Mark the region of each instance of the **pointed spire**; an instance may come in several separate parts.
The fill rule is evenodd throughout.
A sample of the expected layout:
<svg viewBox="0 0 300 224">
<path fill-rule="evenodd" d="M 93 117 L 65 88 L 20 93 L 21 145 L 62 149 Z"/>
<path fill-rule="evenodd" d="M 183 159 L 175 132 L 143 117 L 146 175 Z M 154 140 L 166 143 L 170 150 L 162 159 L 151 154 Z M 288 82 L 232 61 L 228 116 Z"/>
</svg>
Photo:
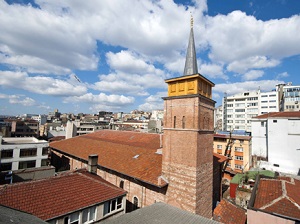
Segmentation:
<svg viewBox="0 0 300 224">
<path fill-rule="evenodd" d="M 195 46 L 193 28 L 193 18 L 191 14 L 191 27 L 189 40 L 186 57 L 184 72 L 184 76 L 189 75 L 198 74 L 197 62 Z"/>
</svg>

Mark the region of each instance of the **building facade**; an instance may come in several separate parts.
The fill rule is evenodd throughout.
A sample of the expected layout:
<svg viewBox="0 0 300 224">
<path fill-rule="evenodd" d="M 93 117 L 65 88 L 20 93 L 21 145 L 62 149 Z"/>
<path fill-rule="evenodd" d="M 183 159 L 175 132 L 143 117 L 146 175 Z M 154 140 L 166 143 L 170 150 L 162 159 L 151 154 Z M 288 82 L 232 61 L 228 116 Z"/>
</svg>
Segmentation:
<svg viewBox="0 0 300 224">
<path fill-rule="evenodd" d="M 263 168 L 269 169 L 280 172 L 284 172 L 296 174 L 300 175 L 300 151 L 299 147 L 300 143 L 300 112 L 279 112 L 275 113 L 271 113 L 258 116 L 252 120 L 252 156 L 254 157 L 255 161 L 254 165 Z"/>
<path fill-rule="evenodd" d="M 256 91 L 239 93 L 231 96 L 225 96 L 223 100 L 223 130 L 225 131 L 240 130 L 244 130 L 251 133 L 251 122 L 252 118 L 262 114 L 279 111 L 279 107 L 278 92 L 274 91 L 268 92 L 262 92 L 259 90 Z"/>
<path fill-rule="evenodd" d="M 283 99 L 284 103 L 283 108 L 284 111 L 300 111 L 300 86 L 297 86 L 287 85 L 283 87 Z"/>
<path fill-rule="evenodd" d="M 1 166 L 1 171 L 17 170 L 22 169 L 37 167 L 47 166 L 49 164 L 48 160 L 49 150 L 49 143 L 43 140 L 39 140 L 33 137 L 11 138 L 2 138 L 0 135 L 0 144 L 1 154 L 0 158 Z"/>
<path fill-rule="evenodd" d="M 249 170 L 250 164 L 251 166 L 251 137 L 249 136 L 233 135 L 229 136 L 231 135 L 219 134 L 214 134 L 214 138 L 213 147 L 214 152 L 225 156 L 228 156 L 230 159 L 227 165 L 227 170 L 233 173 L 240 173 Z M 230 155 L 225 155 L 226 147 L 230 146 L 231 150 L 230 151 Z M 232 144 L 230 144 L 230 141 L 232 141 Z"/>
</svg>

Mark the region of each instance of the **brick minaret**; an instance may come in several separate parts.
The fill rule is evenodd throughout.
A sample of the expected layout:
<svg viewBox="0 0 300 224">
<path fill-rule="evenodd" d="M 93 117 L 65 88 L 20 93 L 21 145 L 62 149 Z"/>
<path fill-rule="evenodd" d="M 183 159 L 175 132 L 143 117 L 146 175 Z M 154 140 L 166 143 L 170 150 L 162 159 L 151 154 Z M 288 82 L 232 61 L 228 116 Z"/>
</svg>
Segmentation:
<svg viewBox="0 0 300 224">
<path fill-rule="evenodd" d="M 168 85 L 168 97 L 164 97 L 164 130 L 163 145 L 162 168 L 163 176 L 168 180 L 168 187 L 166 195 L 166 202 L 177 207 L 190 211 L 208 218 L 212 218 L 213 158 L 213 114 L 215 101 L 211 100 L 213 83 L 198 73 L 193 31 L 193 26 L 191 26 L 191 30 L 184 71 L 184 75 L 176 78 L 169 79 L 165 81 Z"/>
</svg>

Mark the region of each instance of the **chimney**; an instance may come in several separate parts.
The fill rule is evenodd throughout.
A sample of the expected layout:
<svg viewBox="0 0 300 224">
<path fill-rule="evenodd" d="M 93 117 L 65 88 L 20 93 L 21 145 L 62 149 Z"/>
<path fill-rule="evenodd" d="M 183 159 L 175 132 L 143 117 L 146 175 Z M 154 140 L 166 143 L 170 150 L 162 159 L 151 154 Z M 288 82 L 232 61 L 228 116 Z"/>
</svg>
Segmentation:
<svg viewBox="0 0 300 224">
<path fill-rule="evenodd" d="M 96 154 L 91 154 L 90 156 L 89 154 L 88 161 L 88 170 L 90 173 L 97 174 L 97 169 L 98 159 L 98 155 Z"/>
</svg>

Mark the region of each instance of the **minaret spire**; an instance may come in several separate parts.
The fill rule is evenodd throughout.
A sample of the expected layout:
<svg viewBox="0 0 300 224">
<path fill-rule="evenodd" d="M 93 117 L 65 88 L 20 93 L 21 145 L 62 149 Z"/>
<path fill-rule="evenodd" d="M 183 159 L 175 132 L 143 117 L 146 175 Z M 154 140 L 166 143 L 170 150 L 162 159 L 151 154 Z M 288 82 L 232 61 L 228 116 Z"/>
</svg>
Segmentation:
<svg viewBox="0 0 300 224">
<path fill-rule="evenodd" d="M 189 40 L 186 57 L 184 72 L 184 76 L 196 74 L 198 74 L 197 62 L 195 46 L 193 28 L 193 18 L 191 14 L 191 27 Z"/>
</svg>

